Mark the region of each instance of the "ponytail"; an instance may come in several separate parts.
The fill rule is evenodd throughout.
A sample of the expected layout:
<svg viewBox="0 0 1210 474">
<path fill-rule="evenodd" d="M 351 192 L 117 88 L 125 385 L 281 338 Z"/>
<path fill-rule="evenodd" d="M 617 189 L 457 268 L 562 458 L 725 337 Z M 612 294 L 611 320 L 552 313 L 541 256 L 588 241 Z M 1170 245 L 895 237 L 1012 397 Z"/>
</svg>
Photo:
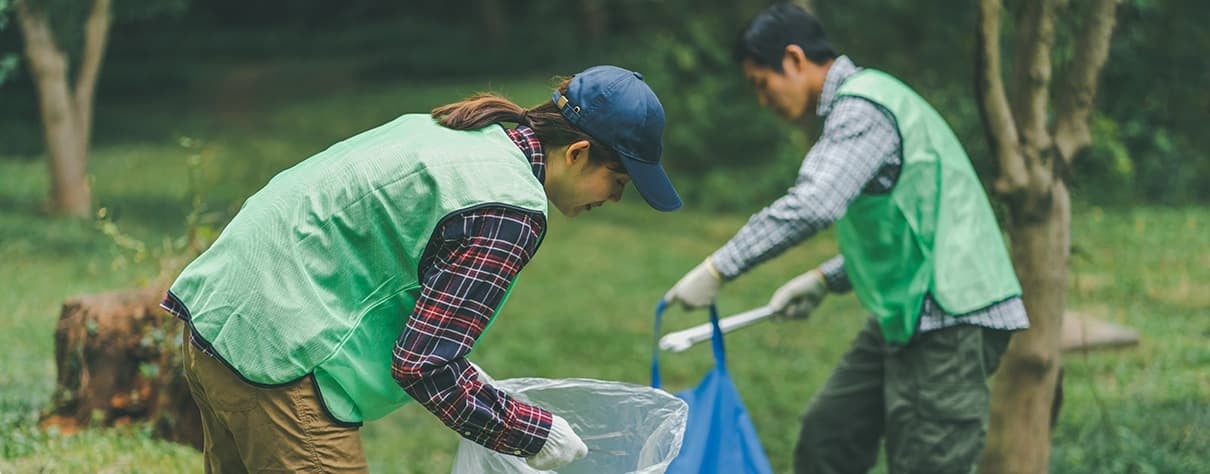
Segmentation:
<svg viewBox="0 0 1210 474">
<path fill-rule="evenodd" d="M 431 115 L 436 119 L 440 125 L 457 130 L 469 130 L 478 129 L 497 122 L 524 123 L 526 110 L 522 107 L 503 97 L 490 93 L 478 93 L 462 101 L 438 107 L 432 110 Z"/>
<path fill-rule="evenodd" d="M 496 123 L 505 122 L 528 126 L 533 129 L 536 137 L 545 147 L 555 148 L 568 145 L 585 139 L 591 143 L 589 161 L 595 164 L 602 164 L 616 171 L 624 172 L 625 169 L 618 155 L 609 147 L 599 142 L 566 120 L 553 102 L 547 101 L 528 109 L 524 108 L 497 94 L 481 92 L 461 101 L 449 104 L 432 109 L 431 116 L 442 126 L 457 130 L 474 130 Z M 562 80 L 557 88 L 565 94 L 571 78 Z"/>
</svg>

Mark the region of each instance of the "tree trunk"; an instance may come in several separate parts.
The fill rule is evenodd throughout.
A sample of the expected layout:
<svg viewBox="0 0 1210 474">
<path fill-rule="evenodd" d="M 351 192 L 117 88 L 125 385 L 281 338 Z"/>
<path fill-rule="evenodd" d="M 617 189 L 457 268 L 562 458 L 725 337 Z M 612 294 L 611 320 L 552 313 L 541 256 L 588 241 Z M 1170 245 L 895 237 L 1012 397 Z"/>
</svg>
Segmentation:
<svg viewBox="0 0 1210 474">
<path fill-rule="evenodd" d="M 604 4 L 604 0 L 580 0 L 582 17 L 584 24 L 586 43 L 591 46 L 596 46 L 600 44 L 605 40 L 608 33 L 609 15 L 609 11 Z"/>
<path fill-rule="evenodd" d="M 111 21 L 112 0 L 94 0 L 92 9 L 84 27 L 84 48 L 79 65 L 75 92 L 76 118 L 80 133 L 81 154 L 86 158 L 91 136 L 95 88 L 106 48 Z"/>
<path fill-rule="evenodd" d="M 181 371 L 180 349 L 182 342 L 182 323 L 157 306 L 164 295 L 164 284 L 151 288 L 86 295 L 70 299 L 64 303 L 55 332 L 55 353 L 57 372 L 57 386 L 51 404 L 42 420 L 43 426 L 56 426 L 68 434 L 91 426 L 120 426 L 136 423 L 150 423 L 158 437 L 202 449 L 202 431 L 199 412 L 192 399 Z"/>
<path fill-rule="evenodd" d="M 1060 365 L 1060 340 L 1063 315 L 1066 303 L 1070 241 L 1070 203 L 1065 184 L 1057 179 L 1050 194 L 1050 205 L 1039 219 L 1009 225 L 1012 258 L 1021 283 L 1032 328 L 1016 334 L 1001 361 L 992 391 L 991 427 L 979 472 L 1043 473 L 1048 471 L 1050 430 L 1058 399 L 1057 381 Z"/>
<path fill-rule="evenodd" d="M 52 212 L 84 218 L 92 216 L 92 188 L 87 175 L 87 162 L 95 85 L 103 56 L 110 22 L 111 0 L 96 0 L 84 27 L 84 46 L 74 92 L 71 85 L 69 57 L 57 40 L 46 11 L 25 1 L 18 0 L 15 4 L 20 27 L 25 45 L 24 49 L 32 78 L 38 91 L 51 183 L 48 207 Z"/>
<path fill-rule="evenodd" d="M 483 43 L 488 49 L 501 50 L 508 47 L 512 44 L 508 39 L 509 24 L 505 16 L 506 10 L 499 0 L 477 0 L 478 20 Z"/>
<path fill-rule="evenodd" d="M 1058 91 L 1051 91 L 1051 56 L 1055 46 L 1055 19 L 1066 17 L 1066 1 L 1042 0 L 1026 2 L 1015 19 L 1014 82 L 1015 99 L 1010 102 L 1001 67 L 1001 0 L 980 0 L 976 56 L 975 87 L 985 131 L 1000 168 L 994 190 L 1009 207 L 1013 261 L 1030 319 L 1030 329 L 1015 335 L 1002 359 L 992 393 L 991 420 L 980 473 L 1046 473 L 1050 462 L 1050 432 L 1062 401 L 1061 356 L 1062 319 L 1066 308 L 1068 262 L 1071 250 L 1071 198 L 1067 190 L 1068 173 L 1076 156 L 1090 144 L 1088 125 L 1096 94 L 1096 80 L 1105 64 L 1117 6 L 1117 0 L 1095 0 L 1081 3 L 1083 23 L 1065 79 L 1059 82 Z M 1059 99 L 1058 111 L 1051 111 L 1050 100 L 1053 96 Z"/>
<path fill-rule="evenodd" d="M 1034 0 L 1023 5 L 1015 21 L 1013 101 L 1009 100 L 1001 65 L 1001 0 L 979 0 L 976 88 L 985 131 L 1000 168 L 994 191 L 1009 208 L 1011 252 L 1032 327 L 1015 335 L 1003 358 L 994 382 L 988 439 L 980 467 L 980 472 L 1039 473 L 1048 471 L 1051 430 L 1061 403 L 1061 339 L 1069 271 L 1071 210 L 1067 182 L 1074 158 L 1091 144 L 1087 124 L 1093 108 L 1097 78 L 1107 58 L 1117 1 L 1097 0 L 1081 3 L 1083 24 L 1077 38 L 1074 56 L 1059 87 L 1057 112 L 1050 109 L 1052 57 L 1055 41 L 1054 20 L 1068 15 L 1061 0 Z"/>
</svg>

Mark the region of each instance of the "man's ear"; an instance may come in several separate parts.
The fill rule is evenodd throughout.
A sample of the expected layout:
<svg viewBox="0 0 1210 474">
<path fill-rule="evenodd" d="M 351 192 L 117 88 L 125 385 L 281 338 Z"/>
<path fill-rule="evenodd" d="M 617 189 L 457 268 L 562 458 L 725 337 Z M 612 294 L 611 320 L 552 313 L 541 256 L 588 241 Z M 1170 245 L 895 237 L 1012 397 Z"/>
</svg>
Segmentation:
<svg viewBox="0 0 1210 474">
<path fill-rule="evenodd" d="M 791 67 L 797 70 L 803 70 L 809 61 L 801 47 L 795 44 L 790 44 L 785 47 L 783 58 L 783 69 Z"/>
</svg>

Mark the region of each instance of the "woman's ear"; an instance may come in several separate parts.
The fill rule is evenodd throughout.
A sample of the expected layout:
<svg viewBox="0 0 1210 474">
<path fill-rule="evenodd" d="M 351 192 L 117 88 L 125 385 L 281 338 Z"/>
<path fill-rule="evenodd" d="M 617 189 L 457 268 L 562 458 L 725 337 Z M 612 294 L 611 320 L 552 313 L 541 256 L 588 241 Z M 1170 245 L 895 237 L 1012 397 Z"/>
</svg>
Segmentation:
<svg viewBox="0 0 1210 474">
<path fill-rule="evenodd" d="M 569 167 L 581 162 L 587 164 L 589 156 L 591 145 L 588 140 L 581 140 L 570 144 L 569 144 L 565 153 L 565 159 Z"/>
</svg>

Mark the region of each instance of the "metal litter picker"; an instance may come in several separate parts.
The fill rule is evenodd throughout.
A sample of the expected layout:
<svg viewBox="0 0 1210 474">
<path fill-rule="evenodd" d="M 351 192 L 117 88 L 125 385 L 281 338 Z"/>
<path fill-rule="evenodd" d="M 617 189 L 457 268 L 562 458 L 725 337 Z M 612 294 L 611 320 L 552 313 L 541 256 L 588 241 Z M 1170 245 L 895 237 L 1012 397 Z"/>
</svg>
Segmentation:
<svg viewBox="0 0 1210 474">
<path fill-rule="evenodd" d="M 659 343 L 659 349 L 674 352 L 681 352 L 688 349 L 694 345 L 703 341 L 711 340 L 714 326 L 710 323 L 704 323 L 693 327 L 670 333 L 660 338 Z M 766 305 L 754 309 L 718 320 L 718 325 L 723 334 L 745 327 L 768 318 L 774 315 L 774 311 Z"/>
</svg>

